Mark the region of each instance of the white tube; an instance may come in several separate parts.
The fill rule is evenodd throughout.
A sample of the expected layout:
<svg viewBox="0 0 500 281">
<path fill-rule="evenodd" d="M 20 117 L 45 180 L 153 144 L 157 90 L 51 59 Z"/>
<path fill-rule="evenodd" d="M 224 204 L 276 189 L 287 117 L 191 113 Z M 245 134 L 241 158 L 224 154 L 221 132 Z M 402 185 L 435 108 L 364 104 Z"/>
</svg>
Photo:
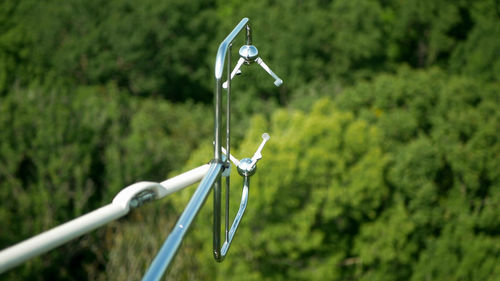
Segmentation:
<svg viewBox="0 0 500 281">
<path fill-rule="evenodd" d="M 162 192 L 158 193 L 158 198 L 162 198 L 165 196 L 175 192 L 183 188 L 193 184 L 199 181 L 203 178 L 210 168 L 210 164 L 206 164 L 199 167 L 165 181 L 161 182 L 161 186 L 163 187 Z"/>
<path fill-rule="evenodd" d="M 0 273 L 17 265 L 28 259 L 48 251 L 68 241 L 92 230 L 112 220 L 116 219 L 125 215 L 128 211 L 116 205 L 110 204 L 59 226 L 40 234 L 8 248 L 0 252 Z"/>
<path fill-rule="evenodd" d="M 117 219 L 127 214 L 130 209 L 130 202 L 138 193 L 148 190 L 155 193 L 155 199 L 163 198 L 167 195 L 186 187 L 201 180 L 208 170 L 210 165 L 206 164 L 160 183 L 148 182 L 142 182 L 136 183 L 125 188 L 116 195 L 111 204 L 105 206 L 33 237 L 10 247 L 0 252 L 0 273 L 5 271 L 31 258 L 46 252 L 71 240 L 95 229 L 109 222 Z"/>
</svg>

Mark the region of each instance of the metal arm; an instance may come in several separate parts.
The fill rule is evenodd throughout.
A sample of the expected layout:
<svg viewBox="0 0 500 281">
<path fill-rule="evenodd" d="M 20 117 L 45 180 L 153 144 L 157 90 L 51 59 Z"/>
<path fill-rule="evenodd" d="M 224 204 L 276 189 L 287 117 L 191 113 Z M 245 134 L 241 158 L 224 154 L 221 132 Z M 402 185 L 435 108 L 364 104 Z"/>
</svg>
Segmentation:
<svg viewBox="0 0 500 281">
<path fill-rule="evenodd" d="M 239 209 L 235 217 L 230 229 L 227 233 L 226 238 L 221 250 L 221 257 L 222 259 L 226 256 L 238 227 L 245 212 L 247 206 L 249 193 L 250 178 L 256 171 L 256 167 L 257 161 L 261 159 L 262 157 L 261 151 L 266 143 L 270 138 L 269 134 L 265 133 L 262 136 L 263 140 L 256 152 L 252 158 L 245 158 L 240 161 L 230 154 L 229 157 L 233 163 L 237 166 L 238 172 L 244 179 L 242 195 Z M 221 149 L 225 152 L 224 148 Z M 228 212 L 226 211 L 226 217 Z"/>
<path fill-rule="evenodd" d="M 227 81 L 223 83 L 223 88 L 227 88 L 228 83 L 233 79 L 235 75 L 242 73 L 240 69 L 243 63 L 249 65 L 255 62 L 259 65 L 270 75 L 275 79 L 274 83 L 276 87 L 282 86 L 283 80 L 278 77 L 264 62 L 258 55 L 258 50 L 253 44 L 252 46 L 251 31 L 249 25 L 247 25 L 247 37 L 246 44 L 241 47 L 239 51 L 240 58 L 237 64 L 229 76 Z"/>
<path fill-rule="evenodd" d="M 223 88 L 226 89 L 228 88 L 228 83 L 233 79 L 235 75 L 237 75 L 241 74 L 241 70 L 240 69 L 243 64 L 244 62 L 245 64 L 245 59 L 241 58 L 240 58 L 237 63 L 235 67 L 231 73 L 230 77 L 227 81 L 223 83 Z"/>
<path fill-rule="evenodd" d="M 282 85 L 283 81 L 268 67 L 260 57 L 259 56 L 256 60 L 257 63 L 270 75 L 275 79 L 274 84 L 278 87 Z"/>
</svg>

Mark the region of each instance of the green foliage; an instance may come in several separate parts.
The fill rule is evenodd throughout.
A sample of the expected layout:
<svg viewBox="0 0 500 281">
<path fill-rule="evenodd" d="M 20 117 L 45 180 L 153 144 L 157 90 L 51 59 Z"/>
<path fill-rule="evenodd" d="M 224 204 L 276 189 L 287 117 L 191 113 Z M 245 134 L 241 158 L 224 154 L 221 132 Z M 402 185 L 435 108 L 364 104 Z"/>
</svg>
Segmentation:
<svg viewBox="0 0 500 281">
<path fill-rule="evenodd" d="M 15 14 L 16 18 L 11 20 L 12 26 L 0 40 L 6 41 L 0 48 L 4 53 L 5 67 L 30 66 L 26 71 L 17 71 L 24 83 L 36 78 L 44 78 L 48 72 L 71 80 L 78 84 L 91 85 L 108 83 L 113 80 L 122 89 L 136 95 L 163 96 L 176 101 L 190 99 L 210 101 L 212 86 L 208 79 L 212 63 L 211 56 L 207 56 L 211 46 L 215 29 L 210 1 L 199 1 L 191 2 L 172 0 L 159 2 L 151 1 L 108 1 L 104 3 L 100 1 L 48 1 L 42 2 L 20 1 L 30 3 L 29 7 Z"/>
<path fill-rule="evenodd" d="M 499 23 L 500 17 L 500 7 L 497 1 L 476 1 L 469 3 L 468 9 L 462 12 L 467 12 L 468 20 L 468 27 L 470 31 L 464 41 L 457 45 L 449 62 L 451 69 L 455 72 L 466 74 L 477 79 L 483 79 L 491 81 L 498 81 L 498 76 L 494 74 L 498 73 L 500 67 L 498 50 L 500 46 L 500 35 Z"/>
<path fill-rule="evenodd" d="M 496 75 L 500 70 L 500 56 L 498 51 L 500 47 L 500 27 L 498 17 L 496 17 L 494 21 L 481 21 L 471 32 L 469 37 L 455 52 L 451 61 L 451 66 L 455 71 L 486 80 L 498 81 L 498 76 Z M 481 48 L 477 48 L 477 46 L 481 46 Z"/>
<path fill-rule="evenodd" d="M 120 115 L 120 109 L 124 102 L 113 88 L 80 88 L 70 93 L 61 86 L 42 87 L 35 85 L 28 89 L 19 89 L 2 98 L 0 104 L 0 126 L 2 133 L 0 137 L 0 199 L 3 203 L 0 214 L 0 224 L 10 226 L 3 229 L 0 235 L 1 246 L 9 245 L 61 223 L 101 205 L 103 196 L 107 194 L 103 185 L 105 160 L 101 155 L 106 145 L 117 140 L 111 133 Z M 37 272 L 45 268 L 46 272 L 59 272 L 60 276 L 65 276 L 65 266 L 59 268 L 45 264 L 39 258 L 29 265 L 30 270 L 22 269 L 27 275 L 18 275 L 19 279 L 41 280 Z M 65 257 L 59 253 L 51 255 L 50 260 L 58 265 L 68 265 L 75 260 L 82 260 L 81 242 L 68 246 L 74 254 Z M 75 270 L 75 275 L 80 275 L 84 272 Z M 98 91 L 100 95 L 90 94 Z"/>
<path fill-rule="evenodd" d="M 26 85 L 34 79 L 45 80 L 47 75 L 67 78 L 78 84 L 104 84 L 114 81 L 120 88 L 135 95 L 164 97 L 173 101 L 193 100 L 211 102 L 213 59 L 219 43 L 242 17 L 251 17 L 254 34 L 254 41 L 264 59 L 287 83 L 276 92 L 270 78 L 261 69 L 245 67 L 243 75 L 248 76 L 243 84 L 236 78 L 234 86 L 254 99 L 266 99 L 288 104 L 295 89 L 307 83 L 334 83 L 338 86 L 350 85 L 362 77 L 371 77 L 380 71 L 393 70 L 396 64 L 405 63 L 418 67 L 437 65 L 459 72 L 495 80 L 498 66 L 497 44 L 498 8 L 493 0 L 469 1 L 351 1 L 202 1 L 188 2 L 176 0 L 163 1 L 159 3 L 149 0 L 138 3 L 129 1 L 57 1 L 7 0 L 1 9 L 0 56 L 0 90 L 4 91 L 15 83 Z M 234 54 L 244 41 L 241 36 L 235 41 Z"/>
<path fill-rule="evenodd" d="M 0 95 L 5 94 L 11 85 L 19 82 L 20 78 L 16 74 L 25 73 L 31 66 L 27 62 L 30 49 L 28 44 L 27 35 L 28 29 L 23 23 L 26 19 L 24 15 L 33 3 L 31 1 L 5 0 L 0 7 Z"/>
<path fill-rule="evenodd" d="M 426 66 L 441 62 L 447 59 L 456 44 L 466 33 L 470 28 L 470 13 L 464 1 L 411 1 L 399 2 L 394 0 L 386 18 L 390 22 L 393 29 L 389 34 L 390 38 L 389 50 L 389 54 L 391 58 L 399 61 L 403 60 L 420 67 Z"/>
<path fill-rule="evenodd" d="M 492 228 L 485 228 L 481 218 L 488 217 L 488 224 L 494 228 L 499 223 L 490 216 L 491 208 L 498 209 L 499 178 L 494 175 L 500 163 L 497 156 L 500 148 L 497 130 L 500 125 L 500 115 L 494 109 L 499 106 L 498 85 L 486 85 L 471 79 L 460 77 L 449 77 L 437 70 L 426 72 L 416 72 L 403 69 L 397 76 L 382 75 L 371 83 L 364 83 L 342 94 L 337 100 L 339 107 L 347 110 L 354 109 L 359 116 L 381 127 L 384 134 L 385 150 L 392 154 L 386 180 L 391 188 L 392 204 L 386 207 L 377 221 L 361 227 L 361 234 L 356 243 L 363 265 L 364 277 L 368 280 L 397 280 L 401 279 L 424 280 L 432 279 L 443 280 L 495 280 L 497 248 L 486 246 L 499 243 L 497 232 L 491 232 Z M 479 251 L 480 247 L 489 247 L 487 251 Z M 485 263 L 489 258 L 495 261 Z"/>
<path fill-rule="evenodd" d="M 2 98 L 0 104 L 0 198 L 0 225 L 9 225 L 0 232 L 0 244 L 4 247 L 43 231 L 110 202 L 119 190 L 141 179 L 160 181 L 179 163 L 186 160 L 190 151 L 198 146 L 199 139 L 204 138 L 211 130 L 207 123 L 205 108 L 200 105 L 188 104 L 177 106 L 158 100 L 131 99 L 116 90 L 115 86 L 101 87 L 82 87 L 70 91 L 63 84 L 48 86 L 34 85 L 27 89 L 19 89 Z M 39 258 L 18 269 L 12 271 L 8 277 L 16 280 L 43 280 L 45 275 L 55 278 L 69 278 L 67 269 L 74 263 L 79 264 L 78 269 L 72 270 L 72 278 L 81 278 L 95 274 L 98 266 L 106 261 L 106 255 L 98 248 L 107 246 L 100 237 L 106 233 L 100 231 L 94 236 L 68 244 L 64 249 L 73 253 L 68 256 L 61 249 L 44 258 L 45 263 Z"/>
<path fill-rule="evenodd" d="M 125 132 L 118 133 L 121 138 L 118 142 L 111 144 L 106 152 L 109 168 L 106 178 L 113 191 L 117 191 L 127 185 L 135 182 L 139 179 L 162 181 L 170 171 L 178 168 L 179 163 L 185 163 L 192 150 L 196 148 L 201 140 L 209 137 L 212 130 L 212 120 L 205 118 L 211 114 L 211 110 L 200 104 L 187 103 L 180 105 L 176 105 L 155 99 L 139 99 L 132 101 L 125 116 L 127 123 L 119 129 L 127 128 Z"/>
</svg>

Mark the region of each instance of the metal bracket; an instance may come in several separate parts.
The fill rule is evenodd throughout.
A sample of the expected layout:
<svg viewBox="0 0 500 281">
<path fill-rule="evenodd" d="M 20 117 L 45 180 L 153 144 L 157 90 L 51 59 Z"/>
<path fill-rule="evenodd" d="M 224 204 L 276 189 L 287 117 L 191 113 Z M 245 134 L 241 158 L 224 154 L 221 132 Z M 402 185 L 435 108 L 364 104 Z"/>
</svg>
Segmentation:
<svg viewBox="0 0 500 281">
<path fill-rule="evenodd" d="M 220 45 L 217 54 L 215 64 L 215 80 L 216 84 L 214 102 L 215 102 L 214 155 L 215 162 L 227 162 L 231 159 L 230 148 L 230 113 L 231 79 L 236 75 L 242 71 L 240 69 L 243 64 L 251 65 L 254 61 L 268 72 L 275 80 L 274 84 L 277 86 L 281 85 L 283 81 L 258 57 L 258 50 L 252 43 L 252 31 L 247 18 L 243 18 L 224 40 Z M 221 245 L 221 212 L 222 200 L 221 179 L 217 180 L 214 185 L 214 198 L 213 202 L 214 206 L 213 227 L 213 252 L 215 260 L 219 262 L 223 260 L 229 248 L 230 244 L 245 210 L 248 197 L 249 176 L 245 176 L 242 198 L 240 205 L 240 209 L 230 229 L 229 228 L 229 213 L 230 175 L 225 177 L 226 192 L 225 205 L 225 240 L 224 245 Z M 232 72 L 231 70 L 231 49 L 234 39 L 242 30 L 246 30 L 246 39 L 245 44 L 239 50 L 240 58 Z M 222 159 L 222 139 L 221 135 L 222 127 L 222 93 L 223 89 L 227 89 L 226 126 L 226 139 L 227 159 Z M 222 79 L 226 59 L 227 57 L 227 80 L 223 84 Z M 250 162 L 250 167 L 254 168 L 257 160 L 255 156 Z M 237 165 L 239 168 L 242 164 L 239 160 Z"/>
<path fill-rule="evenodd" d="M 263 148 L 266 143 L 270 138 L 269 134 L 265 133 L 262 136 L 263 140 L 252 158 L 245 158 L 241 160 L 237 160 L 233 155 L 228 155 L 231 160 L 237 167 L 238 172 L 243 178 L 243 187 L 241 199 L 239 209 L 231 225 L 231 229 L 228 229 L 229 213 L 229 198 L 226 198 L 226 211 L 225 215 L 226 221 L 226 234 L 224 243 L 220 252 L 221 261 L 226 256 L 228 251 L 230 247 L 235 234 L 238 228 L 247 206 L 249 194 L 250 177 L 255 174 L 256 170 L 256 164 L 262 157 L 261 153 Z M 222 148 L 224 154 L 226 149 Z"/>
</svg>

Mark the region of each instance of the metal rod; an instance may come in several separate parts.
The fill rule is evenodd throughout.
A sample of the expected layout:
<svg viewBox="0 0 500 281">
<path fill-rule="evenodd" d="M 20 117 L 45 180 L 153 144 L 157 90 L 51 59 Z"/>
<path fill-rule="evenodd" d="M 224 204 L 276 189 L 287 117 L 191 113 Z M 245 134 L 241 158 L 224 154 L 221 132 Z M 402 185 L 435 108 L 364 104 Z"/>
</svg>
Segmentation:
<svg viewBox="0 0 500 281">
<path fill-rule="evenodd" d="M 244 185 L 241 198 L 240 207 L 236 215 L 230 230 L 229 231 L 228 236 L 225 241 L 223 245 L 221 251 L 221 255 L 223 259 L 226 255 L 236 232 L 247 207 L 249 193 L 250 177 L 244 177 Z"/>
<path fill-rule="evenodd" d="M 229 44 L 227 59 L 227 74 L 228 78 L 227 91 L 227 97 L 226 120 L 226 146 L 228 150 L 227 152 L 230 156 L 230 135 L 231 113 L 231 70 L 231 54 L 232 44 Z M 228 174 L 225 179 L 226 184 L 225 217 L 225 240 L 227 240 L 229 231 L 229 223 L 230 191 L 230 174 Z M 230 157 L 226 157 L 226 167 L 230 167 L 231 163 L 230 162 Z"/>
<path fill-rule="evenodd" d="M 223 167 L 223 163 L 212 162 L 208 171 L 196 190 L 175 226 L 159 251 L 142 280 L 147 281 L 160 280 L 165 272 L 176 253 L 182 241 L 192 222 L 198 213 L 209 194 L 215 181 L 219 180 Z"/>
<path fill-rule="evenodd" d="M 240 161 L 236 158 L 233 155 L 229 154 L 229 158 L 233 163 L 234 165 L 238 166 Z M 228 155 L 228 154 L 224 147 L 221 148 L 223 153 L 227 155 Z"/>
<path fill-rule="evenodd" d="M 146 201 L 163 198 L 167 195 L 184 188 L 200 180 L 207 172 L 210 164 L 206 164 L 160 183 L 148 182 L 142 182 L 136 183 L 125 188 L 115 196 L 112 203 L 42 233 L 10 247 L 0 252 L 0 273 L 1 273 L 29 259 L 44 253 L 97 228 L 109 222 L 124 216 L 129 212 L 131 208 L 141 205 Z M 148 196 L 138 196 L 146 193 Z"/>
<path fill-rule="evenodd" d="M 230 177 L 226 177 L 225 182 L 226 180 L 226 191 L 225 213 L 225 240 L 227 240 L 229 236 L 229 219 L 230 195 Z"/>
<path fill-rule="evenodd" d="M 250 25 L 247 24 L 246 27 L 246 45 L 252 45 L 252 31 Z"/>
<path fill-rule="evenodd" d="M 227 153 L 230 154 L 230 125 L 231 117 L 230 119 L 231 109 L 231 102 L 230 104 L 231 96 L 231 78 L 230 80 L 231 74 L 231 50 L 232 44 L 230 44 L 228 48 L 227 59 L 227 66 L 228 68 L 227 73 L 228 77 L 227 92 L 226 116 L 226 141 Z M 229 157 L 226 157 L 226 161 L 229 165 L 230 162 Z"/>
<path fill-rule="evenodd" d="M 214 186 L 213 207 L 213 253 L 216 260 L 220 260 L 220 252 L 221 242 L 220 238 L 221 220 L 221 179 L 219 178 L 216 182 Z"/>
</svg>

